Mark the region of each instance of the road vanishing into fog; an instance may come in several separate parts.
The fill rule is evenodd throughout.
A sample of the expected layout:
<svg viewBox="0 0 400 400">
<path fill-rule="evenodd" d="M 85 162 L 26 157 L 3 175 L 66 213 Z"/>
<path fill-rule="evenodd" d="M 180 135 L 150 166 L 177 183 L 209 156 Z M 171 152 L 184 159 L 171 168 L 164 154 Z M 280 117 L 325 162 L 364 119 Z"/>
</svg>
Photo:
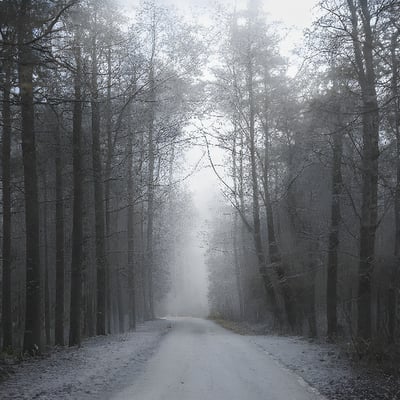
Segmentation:
<svg viewBox="0 0 400 400">
<path fill-rule="evenodd" d="M 180 318 L 173 321 L 173 328 L 166 336 L 155 354 L 147 363 L 143 373 L 134 379 L 131 386 L 112 396 L 110 400 L 318 400 L 324 399 L 299 377 L 283 367 L 246 337 L 238 335 L 224 329 L 211 321 L 193 318 Z"/>
</svg>

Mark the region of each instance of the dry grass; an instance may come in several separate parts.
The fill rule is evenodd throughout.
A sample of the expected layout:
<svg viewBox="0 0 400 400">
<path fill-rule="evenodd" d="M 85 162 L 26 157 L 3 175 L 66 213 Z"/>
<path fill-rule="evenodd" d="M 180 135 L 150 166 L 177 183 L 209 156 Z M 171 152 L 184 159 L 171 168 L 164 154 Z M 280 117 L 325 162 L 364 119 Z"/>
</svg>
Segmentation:
<svg viewBox="0 0 400 400">
<path fill-rule="evenodd" d="M 222 318 L 216 317 L 210 317 L 209 319 L 213 321 L 218 324 L 224 328 L 240 335 L 245 336 L 263 335 L 270 334 L 271 332 L 267 325 L 263 324 L 250 324 L 246 322 L 242 322 L 227 320 Z"/>
</svg>

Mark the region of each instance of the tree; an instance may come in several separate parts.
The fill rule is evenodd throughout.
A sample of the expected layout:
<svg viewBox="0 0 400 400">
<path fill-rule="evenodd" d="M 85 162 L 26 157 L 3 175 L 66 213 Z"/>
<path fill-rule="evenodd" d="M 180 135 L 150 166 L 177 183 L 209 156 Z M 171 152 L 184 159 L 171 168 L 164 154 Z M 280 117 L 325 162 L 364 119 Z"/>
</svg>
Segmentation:
<svg viewBox="0 0 400 400">
<path fill-rule="evenodd" d="M 363 148 L 362 152 L 362 197 L 360 235 L 360 252 L 358 302 L 358 336 L 368 339 L 371 335 L 371 282 L 375 259 L 375 242 L 378 214 L 378 175 L 379 141 L 379 109 L 376 88 L 376 77 L 374 65 L 374 39 L 371 24 L 372 19 L 370 6 L 366 0 L 360 0 L 357 6 L 352 0 L 348 0 L 348 7 L 351 15 L 352 39 L 357 77 L 360 86 L 362 103 Z"/>
<path fill-rule="evenodd" d="M 33 72 L 35 63 L 31 43 L 33 38 L 31 22 L 33 18 L 32 3 L 28 0 L 23 0 L 20 5 L 19 10 L 18 41 L 18 71 L 21 102 L 22 136 L 22 146 L 24 173 L 25 211 L 26 237 L 26 308 L 25 323 L 24 350 L 33 353 L 40 350 L 42 345 L 41 318 L 41 301 L 40 244 L 38 240 L 39 236 L 39 213 L 38 186 L 34 123 L 33 80 Z"/>
<path fill-rule="evenodd" d="M 74 75 L 73 131 L 73 211 L 72 234 L 71 282 L 70 326 L 69 343 L 70 346 L 77 345 L 79 346 L 81 342 L 81 320 L 82 298 L 82 242 L 83 238 L 82 215 L 83 200 L 82 195 L 82 155 L 81 151 L 82 119 L 82 70 L 81 39 L 78 27 L 74 42 L 76 69 Z"/>
<path fill-rule="evenodd" d="M 332 192 L 331 215 L 328 250 L 327 297 L 327 335 L 332 338 L 337 334 L 337 283 L 338 258 L 339 237 L 341 218 L 341 209 L 340 204 L 342 193 L 342 183 L 343 185 L 342 172 L 343 140 L 343 124 L 341 115 L 340 104 L 335 107 L 339 110 L 334 113 L 334 117 L 338 122 L 334 125 L 332 153 Z"/>
<path fill-rule="evenodd" d="M 65 341 L 64 336 L 64 329 L 65 307 L 64 301 L 65 297 L 65 239 L 64 206 L 64 189 L 62 167 L 62 153 L 60 131 L 60 123 L 58 114 L 56 115 L 55 140 L 55 144 L 56 148 L 55 153 L 56 206 L 55 224 L 56 238 L 56 293 L 55 316 L 55 343 L 63 347 Z"/>
<path fill-rule="evenodd" d="M 13 48 L 9 45 L 4 51 L 2 55 L 4 59 L 3 105 L 2 112 L 3 124 L 2 147 L 2 173 L 3 195 L 3 228 L 2 255 L 3 262 L 2 277 L 2 310 L 3 332 L 3 350 L 6 351 L 12 348 L 13 344 L 12 314 L 11 283 L 11 273 L 12 269 L 11 258 L 11 180 L 11 167 L 10 163 L 11 155 L 11 137 L 12 133 L 11 112 L 11 90 L 13 66 L 12 64 L 13 56 L 12 52 Z M 10 33 L 3 40 L 9 40 Z"/>
</svg>

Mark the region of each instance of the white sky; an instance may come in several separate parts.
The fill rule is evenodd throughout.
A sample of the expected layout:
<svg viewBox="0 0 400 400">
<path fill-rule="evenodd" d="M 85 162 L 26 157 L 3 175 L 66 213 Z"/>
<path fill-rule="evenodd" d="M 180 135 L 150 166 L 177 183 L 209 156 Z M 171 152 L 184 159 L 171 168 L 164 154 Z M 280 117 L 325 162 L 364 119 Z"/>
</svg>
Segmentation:
<svg viewBox="0 0 400 400">
<path fill-rule="evenodd" d="M 302 28 L 308 26 L 312 20 L 310 9 L 317 3 L 317 0 L 261 0 L 264 6 L 264 10 L 270 14 L 273 20 L 280 20 L 289 26 L 293 25 Z M 216 4 L 223 4 L 234 9 L 236 3 L 238 9 L 246 7 L 247 0 L 189 0 L 155 0 L 157 4 L 172 6 L 185 13 L 190 13 L 192 9 L 194 11 L 207 9 L 212 10 Z M 117 0 L 128 8 L 135 7 L 143 0 Z"/>
<path fill-rule="evenodd" d="M 259 0 L 263 5 L 264 10 L 267 14 L 270 22 L 280 22 L 283 30 L 287 33 L 281 44 L 281 53 L 288 58 L 292 57 L 289 68 L 289 74 L 294 75 L 297 71 L 296 65 L 298 64 L 297 59 L 292 56 L 292 51 L 302 43 L 302 31 L 311 25 L 313 18 L 313 7 L 317 4 L 319 0 Z M 229 12 L 230 8 L 233 11 L 236 5 L 238 10 L 245 8 L 249 0 L 153 0 L 158 4 L 174 8 L 184 15 L 190 18 L 194 15 L 197 22 L 205 24 L 210 23 L 212 14 L 218 5 L 223 5 Z M 129 11 L 133 10 L 141 4 L 144 0 L 114 0 Z"/>
</svg>

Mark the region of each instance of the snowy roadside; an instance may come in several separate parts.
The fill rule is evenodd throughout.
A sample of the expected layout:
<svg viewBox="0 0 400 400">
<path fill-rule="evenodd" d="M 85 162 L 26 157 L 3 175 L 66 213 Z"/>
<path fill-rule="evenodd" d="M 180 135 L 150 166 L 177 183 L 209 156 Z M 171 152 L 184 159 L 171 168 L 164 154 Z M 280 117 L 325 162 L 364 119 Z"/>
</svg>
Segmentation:
<svg viewBox="0 0 400 400">
<path fill-rule="evenodd" d="M 140 373 L 145 362 L 149 359 L 156 349 L 162 338 L 169 330 L 172 322 L 165 320 L 155 320 L 138 326 L 136 332 L 110 336 L 90 338 L 84 341 L 82 348 L 67 348 L 58 350 L 51 353 L 48 358 L 31 360 L 15 366 L 13 375 L 0 384 L 0 399 L 5 400 L 39 399 L 44 400 L 66 399 L 71 400 L 84 400 L 105 398 L 116 387 L 120 388 L 130 384 L 133 377 Z"/>
<path fill-rule="evenodd" d="M 374 369 L 352 363 L 337 345 L 311 341 L 301 337 L 269 336 L 248 336 L 248 339 L 268 354 L 281 365 L 293 371 L 330 400 L 400 400 L 400 379 L 382 372 L 378 367 Z"/>
</svg>

